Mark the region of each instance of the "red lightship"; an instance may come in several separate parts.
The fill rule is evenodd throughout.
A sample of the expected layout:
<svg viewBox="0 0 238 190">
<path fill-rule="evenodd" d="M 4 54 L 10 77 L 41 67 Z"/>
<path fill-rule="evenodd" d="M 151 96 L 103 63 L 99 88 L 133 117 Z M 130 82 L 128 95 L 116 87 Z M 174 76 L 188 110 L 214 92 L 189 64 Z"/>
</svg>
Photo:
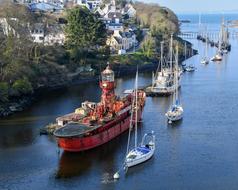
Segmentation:
<svg viewBox="0 0 238 190">
<path fill-rule="evenodd" d="M 130 119 L 132 111 L 132 105 L 134 97 L 132 90 L 123 97 L 116 96 L 114 91 L 115 87 L 114 73 L 108 65 L 107 67 L 101 74 L 100 88 L 102 89 L 101 101 L 99 103 L 89 102 L 87 101 L 82 103 L 82 107 L 75 110 L 75 112 L 61 117 L 57 118 L 58 125 L 61 125 L 62 127 L 55 131 L 53 135 L 57 137 L 59 147 L 67 151 L 73 152 L 77 152 L 91 149 L 106 143 L 113 139 L 124 132 L 129 129 L 130 123 Z M 138 121 L 141 120 L 143 108 L 144 108 L 146 96 L 145 92 L 141 90 L 138 90 L 138 104 L 137 109 L 138 117 Z"/>
</svg>

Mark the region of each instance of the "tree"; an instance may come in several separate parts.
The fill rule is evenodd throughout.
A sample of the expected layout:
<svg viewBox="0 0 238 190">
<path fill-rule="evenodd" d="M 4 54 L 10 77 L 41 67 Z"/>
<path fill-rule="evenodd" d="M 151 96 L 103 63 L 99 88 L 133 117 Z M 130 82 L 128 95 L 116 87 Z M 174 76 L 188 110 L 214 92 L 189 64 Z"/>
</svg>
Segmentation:
<svg viewBox="0 0 238 190">
<path fill-rule="evenodd" d="M 104 46 L 106 41 L 106 29 L 105 24 L 86 8 L 84 7 L 76 7 L 67 11 L 67 19 L 68 23 L 65 28 L 66 38 L 66 46 L 67 48 L 73 56 L 75 58 L 77 58 L 77 60 L 74 60 L 79 62 L 78 57 L 79 56 L 75 56 L 75 52 L 77 52 L 85 59 L 86 59 L 89 48 L 91 50 L 95 49 L 99 46 Z"/>
<path fill-rule="evenodd" d="M 3 103 L 8 101 L 8 92 L 9 88 L 8 90 L 8 84 L 5 82 L 0 82 L 0 102 L 2 102 Z"/>
<path fill-rule="evenodd" d="M 77 7 L 73 9 L 72 9 L 67 12 L 67 19 L 68 23 L 65 28 L 67 45 L 69 47 L 91 48 L 97 45 L 105 45 L 106 37 L 106 31 L 105 24 L 86 8 L 84 7 Z"/>
<path fill-rule="evenodd" d="M 150 36 L 148 36 L 142 43 L 141 49 L 143 54 L 147 57 L 153 57 L 155 54 L 155 48 L 156 50 L 155 44 L 156 46 L 155 42 L 155 39 Z"/>
</svg>

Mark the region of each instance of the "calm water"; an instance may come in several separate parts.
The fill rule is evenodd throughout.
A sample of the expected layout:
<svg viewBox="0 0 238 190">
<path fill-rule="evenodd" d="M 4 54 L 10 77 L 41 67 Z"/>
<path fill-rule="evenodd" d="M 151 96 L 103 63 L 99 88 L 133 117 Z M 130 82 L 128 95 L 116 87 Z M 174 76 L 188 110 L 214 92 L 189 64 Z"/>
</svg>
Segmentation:
<svg viewBox="0 0 238 190">
<path fill-rule="evenodd" d="M 90 83 L 82 87 L 78 86 L 68 89 L 64 89 L 48 93 L 26 111 L 0 121 L 0 189 L 40 189 L 55 189 L 59 190 L 70 189 L 101 189 L 105 190 L 118 189 L 162 189 L 190 189 L 221 189 L 225 190 L 237 189 L 238 183 L 237 179 L 238 175 L 238 124 L 238 100 L 238 64 L 237 60 L 238 50 L 238 40 L 232 39 L 232 52 L 226 56 L 222 63 L 211 63 L 206 66 L 199 64 L 201 54 L 188 60 L 187 63 L 195 63 L 198 69 L 195 73 L 185 73 L 183 77 L 182 86 L 180 93 L 185 112 L 183 120 L 176 125 L 168 126 L 165 120 L 164 114 L 170 106 L 171 98 L 147 98 L 146 106 L 144 112 L 144 121 L 139 130 L 140 134 L 153 130 L 155 131 L 157 149 L 153 158 L 144 164 L 130 169 L 126 176 L 121 173 L 121 179 L 115 183 L 112 179 L 112 174 L 120 168 L 125 154 L 127 139 L 126 133 L 107 144 L 94 150 L 81 153 L 57 153 L 58 151 L 54 138 L 46 136 L 39 136 L 39 129 L 48 123 L 53 121 L 58 116 L 72 111 L 84 100 L 98 101 L 100 96 L 98 84 Z M 134 77 L 130 77 L 117 80 L 117 93 L 121 93 L 124 89 L 133 87 Z M 140 74 L 140 85 L 148 85 L 151 81 L 151 74 Z M 192 39 L 193 45 L 203 53 L 204 44 Z M 214 55 L 215 49 L 209 48 L 209 56 Z M 186 25 L 182 30 L 186 30 L 190 26 Z"/>
</svg>

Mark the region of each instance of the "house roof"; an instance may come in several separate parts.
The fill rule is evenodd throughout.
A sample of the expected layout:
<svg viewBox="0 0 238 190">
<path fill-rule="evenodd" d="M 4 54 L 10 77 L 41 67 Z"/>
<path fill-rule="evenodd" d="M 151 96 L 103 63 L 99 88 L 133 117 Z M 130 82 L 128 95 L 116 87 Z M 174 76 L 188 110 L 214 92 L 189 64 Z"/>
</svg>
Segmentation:
<svg viewBox="0 0 238 190">
<path fill-rule="evenodd" d="M 124 37 L 128 38 L 131 38 L 132 37 L 134 33 L 132 32 L 122 32 L 120 31 L 119 33 L 122 38 L 126 38 Z"/>
<path fill-rule="evenodd" d="M 107 25 L 112 26 L 123 26 L 123 24 L 121 23 L 110 23 Z"/>
<path fill-rule="evenodd" d="M 46 29 L 46 33 L 49 34 L 49 33 L 52 34 L 56 34 L 63 33 L 63 26 L 65 25 L 51 24 L 53 25 L 49 25 Z"/>
<path fill-rule="evenodd" d="M 108 18 L 112 18 L 110 19 L 117 18 L 121 18 L 122 16 L 122 14 L 118 12 L 109 12 L 108 14 Z"/>
<path fill-rule="evenodd" d="M 118 37 L 114 36 L 112 37 L 118 42 L 116 43 L 121 44 L 122 43 L 122 39 Z"/>
<path fill-rule="evenodd" d="M 58 11 L 64 9 L 60 6 L 55 5 L 53 4 L 45 3 L 41 2 L 43 3 L 33 3 L 29 5 L 30 10 L 33 11 L 46 11 L 44 12 L 51 11 Z"/>
</svg>

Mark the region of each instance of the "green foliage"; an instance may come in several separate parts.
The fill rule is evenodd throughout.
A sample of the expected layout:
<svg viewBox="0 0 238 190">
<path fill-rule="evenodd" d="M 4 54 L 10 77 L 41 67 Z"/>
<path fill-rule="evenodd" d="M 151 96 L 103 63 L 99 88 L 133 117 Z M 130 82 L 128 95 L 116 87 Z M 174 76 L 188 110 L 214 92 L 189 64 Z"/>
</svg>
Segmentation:
<svg viewBox="0 0 238 190">
<path fill-rule="evenodd" d="M 0 102 L 3 103 L 8 101 L 8 92 L 9 88 L 7 83 L 5 82 L 0 82 Z"/>
<path fill-rule="evenodd" d="M 155 40 L 150 36 L 149 36 L 142 42 L 141 49 L 142 53 L 147 57 L 154 57 L 155 55 L 155 51 L 156 47 Z"/>
<path fill-rule="evenodd" d="M 100 20 L 86 8 L 84 7 L 78 7 L 68 10 L 67 15 L 67 19 L 68 23 L 65 28 L 66 38 L 67 42 L 66 43 L 68 48 L 70 49 L 81 48 L 81 49 L 88 48 L 92 48 L 96 46 L 97 45 L 101 45 L 99 46 L 105 45 L 106 39 L 106 29 L 104 23 Z"/>
<path fill-rule="evenodd" d="M 33 93 L 33 89 L 31 84 L 27 78 L 23 78 L 25 79 L 19 79 L 14 82 L 12 86 L 13 94 L 13 95 L 18 96 L 29 94 Z"/>
<path fill-rule="evenodd" d="M 137 20 L 142 26 L 143 27 L 149 27 L 154 35 L 169 35 L 172 33 L 178 33 L 179 31 L 179 25 L 177 16 L 170 10 L 168 8 L 160 7 L 159 5 L 155 4 L 147 4 L 139 2 L 135 3 L 135 5 L 137 12 Z"/>
<path fill-rule="evenodd" d="M 67 11 L 67 19 L 68 23 L 65 28 L 66 40 L 66 46 L 69 52 L 71 58 L 74 64 L 86 64 L 87 60 L 88 54 L 93 51 L 96 51 L 99 46 L 105 46 L 107 34 L 106 31 L 106 27 L 104 23 L 100 20 L 99 20 L 97 16 L 90 12 L 87 8 L 83 7 L 76 7 Z"/>
<path fill-rule="evenodd" d="M 136 52 L 134 53 L 123 55 L 118 55 L 110 57 L 109 61 L 112 63 L 119 64 L 136 65 L 142 65 L 147 63 L 151 63 L 150 62 L 155 60 L 150 57 L 145 56 L 142 52 Z"/>
</svg>

